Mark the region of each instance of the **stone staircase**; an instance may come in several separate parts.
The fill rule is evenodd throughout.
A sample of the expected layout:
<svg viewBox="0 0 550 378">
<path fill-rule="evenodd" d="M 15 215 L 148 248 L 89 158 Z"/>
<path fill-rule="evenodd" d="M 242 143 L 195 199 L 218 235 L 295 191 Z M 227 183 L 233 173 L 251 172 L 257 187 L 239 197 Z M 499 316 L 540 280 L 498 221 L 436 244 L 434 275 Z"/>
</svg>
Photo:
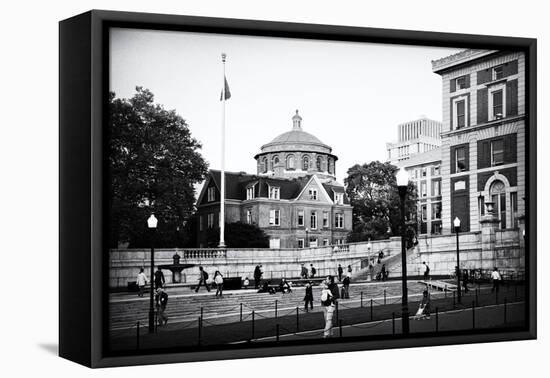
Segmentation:
<svg viewBox="0 0 550 378">
<path fill-rule="evenodd" d="M 386 269 L 389 273 L 389 278 L 401 277 L 401 253 L 397 253 L 383 258 L 380 264 L 375 264 L 372 273 L 372 280 L 381 271 L 382 265 L 386 264 Z M 356 281 L 361 280 L 367 280 L 371 278 L 369 272 L 368 266 L 356 271 L 352 276 L 352 280 Z M 419 258 L 415 252 L 415 247 L 413 247 L 408 249 L 406 253 L 407 257 L 407 263 L 410 264 L 412 260 L 418 259 Z"/>
<path fill-rule="evenodd" d="M 253 309 L 255 313 L 255 319 L 296 314 L 296 307 L 303 313 L 305 287 L 294 287 L 292 293 L 285 294 L 279 293 L 274 294 L 258 293 L 254 289 L 226 291 L 221 298 L 215 298 L 215 289 L 207 293 L 202 287 L 200 293 L 195 293 L 187 287 L 172 291 L 168 288 L 169 298 L 166 314 L 170 318 L 170 323 L 179 322 L 196 322 L 202 311 L 203 319 L 212 324 L 218 324 L 241 320 L 241 303 L 243 320 L 249 320 Z M 110 330 L 132 328 L 138 320 L 145 326 L 148 320 L 149 298 L 146 294 L 142 299 L 130 294 L 123 296 L 119 295 L 111 298 L 109 308 Z M 376 297 L 382 297 L 385 290 L 388 297 L 400 295 L 400 281 L 379 283 L 355 283 L 350 286 L 350 299 L 340 301 L 343 305 L 360 307 L 361 291 L 366 305 L 368 299 Z M 313 290 L 315 311 L 321 311 L 319 300 L 322 286 L 314 286 Z M 420 293 L 423 285 L 419 285 L 418 290 Z"/>
</svg>

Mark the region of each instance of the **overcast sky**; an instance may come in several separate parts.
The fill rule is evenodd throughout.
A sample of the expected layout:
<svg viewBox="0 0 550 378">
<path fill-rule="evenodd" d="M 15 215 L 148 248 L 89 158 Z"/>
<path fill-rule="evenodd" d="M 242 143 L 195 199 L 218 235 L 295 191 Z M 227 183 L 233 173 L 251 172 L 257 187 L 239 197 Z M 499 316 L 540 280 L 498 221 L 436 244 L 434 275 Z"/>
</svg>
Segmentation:
<svg viewBox="0 0 550 378">
<path fill-rule="evenodd" d="M 298 108 L 303 119 L 302 128 L 332 147 L 339 159 L 336 166 L 337 180 L 343 183 L 348 168 L 355 164 L 386 159 L 385 143 L 397 140 L 397 124 L 419 118 L 422 114 L 441 121 L 441 77 L 431 72 L 431 61 L 460 51 L 455 49 L 308 40 L 124 29 L 113 29 L 111 36 L 110 88 L 119 97 L 128 98 L 134 95 L 136 86 L 142 86 L 154 92 L 156 102 L 168 109 L 174 109 L 188 122 L 192 135 L 203 144 L 202 153 L 212 169 L 219 169 L 221 157 L 221 106 L 219 100 L 223 77 L 221 53 L 227 53 L 226 73 L 232 96 L 226 103 L 226 170 L 256 173 L 256 164 L 253 156 L 260 151 L 260 147 L 282 133 L 292 129 L 291 118 Z"/>
</svg>

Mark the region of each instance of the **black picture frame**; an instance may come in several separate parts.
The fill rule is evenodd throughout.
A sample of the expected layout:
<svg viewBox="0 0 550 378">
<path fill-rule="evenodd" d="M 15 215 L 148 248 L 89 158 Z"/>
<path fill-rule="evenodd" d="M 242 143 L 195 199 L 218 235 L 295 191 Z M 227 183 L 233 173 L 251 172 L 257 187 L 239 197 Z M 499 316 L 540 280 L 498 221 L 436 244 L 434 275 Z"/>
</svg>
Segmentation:
<svg viewBox="0 0 550 378">
<path fill-rule="evenodd" d="M 59 103 L 60 207 L 59 244 L 59 356 L 90 367 L 101 367 L 289 355 L 471 343 L 534 339 L 537 333 L 536 298 L 536 96 L 537 87 L 536 74 L 537 39 L 479 35 L 459 34 L 260 21 L 92 10 L 59 23 Z M 114 356 L 106 354 L 106 273 L 109 266 L 105 253 L 106 217 L 106 197 L 104 148 L 106 140 L 106 101 L 108 90 L 108 29 L 113 26 L 130 28 L 295 38 L 414 45 L 479 48 L 524 51 L 526 56 L 527 143 L 526 154 L 526 188 L 528 206 L 526 211 L 527 325 L 525 329 L 464 334 L 458 333 L 441 336 L 403 337 L 335 340 L 329 343 L 298 345 L 268 346 L 257 348 L 244 346 L 237 349 L 205 350 L 181 353 L 176 350 L 159 353 Z"/>
</svg>

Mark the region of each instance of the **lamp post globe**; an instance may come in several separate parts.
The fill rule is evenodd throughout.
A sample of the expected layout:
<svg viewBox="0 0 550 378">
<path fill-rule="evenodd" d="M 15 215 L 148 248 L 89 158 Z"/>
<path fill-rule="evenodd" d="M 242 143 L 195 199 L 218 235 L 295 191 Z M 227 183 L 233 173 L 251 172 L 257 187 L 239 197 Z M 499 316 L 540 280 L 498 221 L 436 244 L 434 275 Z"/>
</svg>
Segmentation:
<svg viewBox="0 0 550 378">
<path fill-rule="evenodd" d="M 157 227 L 158 220 L 153 213 L 147 220 L 147 225 L 151 233 L 151 240 L 150 263 L 150 292 L 149 315 L 149 333 L 153 333 L 155 328 L 154 309 L 154 247 L 154 233 Z"/>
<path fill-rule="evenodd" d="M 402 278 L 402 331 L 403 335 L 409 335 L 409 323 L 408 300 L 407 277 L 406 245 L 405 205 L 409 179 L 408 175 L 404 168 L 402 168 L 396 172 L 396 182 L 398 187 L 398 191 L 400 199 L 401 227 L 400 226 L 401 236 L 401 256 Z"/>
<path fill-rule="evenodd" d="M 461 303 L 461 287 L 460 280 L 461 274 L 460 263 L 459 240 L 459 235 L 461 223 L 460 218 L 456 217 L 453 221 L 454 228 L 456 235 L 456 267 L 457 289 L 457 297 L 458 303 Z"/>
</svg>

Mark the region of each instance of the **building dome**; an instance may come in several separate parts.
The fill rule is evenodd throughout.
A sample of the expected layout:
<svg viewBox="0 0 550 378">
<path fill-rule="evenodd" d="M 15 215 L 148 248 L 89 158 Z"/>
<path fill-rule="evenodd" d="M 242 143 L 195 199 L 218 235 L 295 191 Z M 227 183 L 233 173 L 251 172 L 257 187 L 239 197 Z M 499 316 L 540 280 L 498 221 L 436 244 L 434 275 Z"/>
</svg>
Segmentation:
<svg viewBox="0 0 550 378">
<path fill-rule="evenodd" d="M 302 130 L 302 118 L 296 109 L 296 114 L 292 117 L 293 125 L 292 130 L 283 133 L 261 147 L 261 152 L 254 157 L 258 162 L 258 174 L 292 177 L 315 173 L 329 177 L 334 177 L 336 156 L 332 155 L 332 148 L 322 142 L 315 136 Z"/>
</svg>

